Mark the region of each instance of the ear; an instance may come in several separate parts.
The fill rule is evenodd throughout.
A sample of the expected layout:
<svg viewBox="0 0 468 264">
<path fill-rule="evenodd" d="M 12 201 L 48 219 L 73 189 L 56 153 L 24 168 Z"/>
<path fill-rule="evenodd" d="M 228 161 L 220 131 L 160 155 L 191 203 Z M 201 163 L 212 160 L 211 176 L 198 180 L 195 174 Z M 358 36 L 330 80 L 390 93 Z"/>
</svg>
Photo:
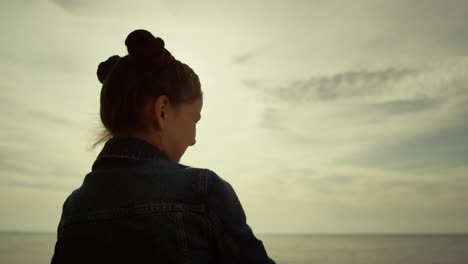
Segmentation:
<svg viewBox="0 0 468 264">
<path fill-rule="evenodd" d="M 161 95 L 163 96 L 158 96 L 153 102 L 152 106 L 152 110 L 151 117 L 152 115 L 153 124 L 157 127 L 155 128 L 163 129 L 166 125 L 170 103 L 169 98 L 165 95 Z"/>
</svg>

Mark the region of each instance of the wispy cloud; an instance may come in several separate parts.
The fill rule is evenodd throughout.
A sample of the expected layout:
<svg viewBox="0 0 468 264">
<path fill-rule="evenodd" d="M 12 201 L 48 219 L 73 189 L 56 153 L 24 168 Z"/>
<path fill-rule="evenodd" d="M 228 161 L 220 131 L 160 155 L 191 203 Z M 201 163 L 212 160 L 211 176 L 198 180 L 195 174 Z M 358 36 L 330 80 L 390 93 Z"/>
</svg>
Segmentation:
<svg viewBox="0 0 468 264">
<path fill-rule="evenodd" d="M 339 73 L 328 77 L 316 77 L 275 88 L 265 87 L 260 80 L 253 82 L 251 91 L 258 94 L 265 104 L 259 126 L 270 131 L 271 136 L 283 143 L 281 149 L 292 161 L 303 159 L 309 160 L 314 173 L 305 174 L 293 168 L 277 174 L 276 186 L 278 192 L 285 193 L 292 199 L 307 199 L 329 203 L 367 207 L 383 206 L 425 208 L 448 207 L 452 203 L 461 201 L 464 197 L 460 189 L 454 187 L 458 180 L 464 186 L 468 186 L 468 181 L 451 170 L 458 169 L 465 172 L 468 158 L 468 125 L 464 121 L 468 113 L 468 62 L 466 58 L 459 58 L 449 62 L 437 64 L 415 70 L 400 70 L 366 71 Z M 272 170 L 279 170 L 281 165 L 273 165 Z"/>
<path fill-rule="evenodd" d="M 18 128 L 24 127 L 26 121 L 27 121 L 44 125 L 51 125 L 67 126 L 75 127 L 79 125 L 73 120 L 65 118 L 65 116 L 57 113 L 53 113 L 46 109 L 39 109 L 36 107 L 29 107 L 19 102 L 0 96 L 0 110 L 4 113 L 8 114 L 9 118 L 0 123 L 0 127 L 4 128 L 14 126 Z M 19 120 L 23 120 L 23 122 L 16 122 Z"/>
<path fill-rule="evenodd" d="M 62 192 L 72 190 L 77 187 L 78 186 L 76 186 L 72 184 L 62 184 L 58 182 L 54 181 L 33 182 L 29 180 L 27 181 L 20 181 L 16 179 L 3 180 L 3 178 L 0 182 L 3 185 L 21 187 L 31 188 L 34 189 L 51 190 L 55 190 L 62 191 Z"/>
<path fill-rule="evenodd" d="M 28 115 L 33 119 L 39 119 L 46 122 L 47 123 L 52 123 L 57 125 L 68 126 L 74 126 L 78 125 L 72 120 L 68 119 L 66 119 L 56 114 L 38 110 L 32 110 L 27 112 Z"/>
<path fill-rule="evenodd" d="M 77 10 L 84 8 L 91 8 L 96 6 L 96 1 L 88 0 L 75 1 L 71 0 L 52 0 L 51 2 L 64 9 L 64 10 L 71 11 Z M 101 2 L 105 2 L 109 3 L 110 2 L 105 0 L 103 1 L 99 1 Z"/>
<path fill-rule="evenodd" d="M 123 7 L 120 3 L 116 5 L 116 1 L 102 0 L 99 1 L 85 0 L 76 1 L 72 0 L 50 0 L 50 2 L 57 6 L 68 13 L 75 15 L 93 16 L 98 14 L 99 12 L 102 13 L 102 17 L 106 17 L 114 15 L 111 11 L 115 11 L 117 7 L 117 9 L 123 9 Z M 138 4 L 138 2 L 142 2 L 137 0 L 134 4 Z M 106 10 L 106 5 L 107 7 L 107 13 Z"/>
<path fill-rule="evenodd" d="M 358 71 L 339 73 L 331 76 L 317 77 L 313 77 L 304 81 L 299 80 L 295 81 L 291 81 L 288 85 L 278 88 L 269 92 L 271 96 L 276 97 L 287 102 L 296 103 L 302 103 L 318 101 L 327 101 L 345 98 L 370 97 L 391 93 L 395 86 L 405 78 L 413 76 L 417 74 L 415 70 L 390 68 L 388 69 L 373 71 Z"/>
<path fill-rule="evenodd" d="M 258 55 L 258 53 L 256 52 L 249 52 L 251 53 L 246 53 L 235 57 L 233 58 L 233 62 L 236 64 L 244 64 L 250 61 Z"/>
<path fill-rule="evenodd" d="M 173 12 L 170 4 L 174 1 L 158 0 L 137 0 L 130 2 L 122 1 L 100 0 L 101 1 L 83 0 L 78 1 L 70 0 L 50 0 L 50 3 L 58 7 L 63 10 L 68 14 L 79 17 L 83 17 L 101 19 L 115 18 L 128 19 L 134 19 L 137 13 L 138 17 L 154 18 L 161 15 L 164 12 Z M 181 5 L 182 9 L 185 6 Z"/>
<path fill-rule="evenodd" d="M 292 168 L 284 169 L 274 167 L 276 174 L 264 170 L 265 176 L 263 180 L 258 179 L 252 184 L 253 188 L 250 195 L 255 196 L 263 195 L 265 199 L 271 199 L 292 202 L 307 201 L 314 205 L 319 205 L 331 208 L 337 207 L 356 208 L 386 208 L 401 209 L 405 208 L 424 209 L 451 208 L 466 208 L 464 189 L 468 188 L 468 180 L 465 176 L 466 170 L 446 170 L 446 175 L 428 174 L 423 175 L 408 173 L 394 173 L 381 170 L 353 170 L 333 172 L 297 169 Z M 263 187 L 267 179 L 271 183 L 270 188 L 264 192 L 260 194 L 254 190 Z"/>
<path fill-rule="evenodd" d="M 261 80 L 257 79 L 242 79 L 241 82 L 248 88 L 253 90 L 257 89 L 261 86 L 262 82 Z"/>
<path fill-rule="evenodd" d="M 461 120 L 455 121 L 453 125 L 448 127 L 438 128 L 416 135 L 409 135 L 403 138 L 397 138 L 392 143 L 385 142 L 378 144 L 344 159 L 336 161 L 336 165 L 342 164 L 374 168 L 378 168 L 386 170 L 397 170 L 403 172 L 407 172 L 414 171 L 423 173 L 427 171 L 436 172 L 444 174 L 444 171 L 450 168 L 466 166 L 468 159 L 468 125 Z M 410 124 L 401 124 L 405 126 Z"/>
<path fill-rule="evenodd" d="M 32 168 L 28 168 L 24 163 L 18 162 L 14 162 L 8 161 L 4 159 L 7 155 L 8 154 L 10 160 L 12 156 L 11 153 L 7 153 L 2 152 L 0 155 L 2 156 L 2 160 L 0 160 L 0 170 L 3 175 L 2 178 L 4 178 L 6 173 L 7 174 L 13 172 L 17 174 L 29 175 L 33 175 L 37 174 L 37 171 Z M 19 158 L 19 155 L 15 157 Z M 26 153 L 21 153 L 24 154 Z"/>
<path fill-rule="evenodd" d="M 466 1 L 370 1 L 300 1 L 296 3 L 259 1 L 224 2 L 200 1 L 194 2 L 155 0 L 117 1 L 24 0 L 0 2 L 2 41 L 0 70 L 4 73 L 1 83 L 0 110 L 3 114 L 0 123 L 0 183 L 8 207 L 12 200 L 24 200 L 23 211 L 35 216 L 30 207 L 35 201 L 31 193 L 64 193 L 78 187 L 95 156 L 85 152 L 84 116 L 97 117 L 99 87 L 95 74 L 97 64 L 110 55 L 124 53 L 123 38 L 133 29 L 146 27 L 171 42 L 175 53 L 185 54 L 203 70 L 204 90 L 208 96 L 204 108 L 208 122 L 201 129 L 205 150 L 195 149 L 191 161 L 203 161 L 209 167 L 239 183 L 237 191 L 254 214 L 250 219 L 265 231 L 265 223 L 277 221 L 277 226 L 271 225 L 270 231 L 321 231 L 325 225 L 329 230 L 366 231 L 373 225 L 376 231 L 401 230 L 431 231 L 434 225 L 442 230 L 466 229 L 467 150 L 468 78 L 468 50 L 466 28 Z M 59 212 L 62 198 L 57 195 L 44 199 L 43 205 L 50 204 L 51 212 Z M 7 224 L 15 226 L 19 215 L 13 209 Z M 223 143 L 230 150 L 221 156 L 214 146 Z M 55 228 L 56 217 L 47 216 L 48 226 Z M 237 73 L 247 89 L 238 89 Z M 30 192 L 23 192 L 17 187 L 29 188 Z M 279 217 L 269 217 L 274 210 Z M 49 212 L 39 206 L 36 211 Z M 298 215 L 295 219 L 283 215 Z"/>
<path fill-rule="evenodd" d="M 75 129 L 80 129 L 80 125 L 74 121 L 66 118 L 59 114 L 52 113 L 46 110 L 32 108 L 9 98 L 0 97 L 0 111 L 4 114 L 4 118 L 0 123 L 1 136 L 0 143 L 0 184 L 5 184 L 10 185 L 43 188 L 58 186 L 64 190 L 70 190 L 74 184 L 70 183 L 81 177 L 81 169 L 72 164 L 66 165 L 65 160 L 70 161 L 73 154 L 66 148 L 67 142 L 56 145 L 66 134 Z M 65 149 L 66 153 L 60 153 L 64 151 Z"/>
</svg>

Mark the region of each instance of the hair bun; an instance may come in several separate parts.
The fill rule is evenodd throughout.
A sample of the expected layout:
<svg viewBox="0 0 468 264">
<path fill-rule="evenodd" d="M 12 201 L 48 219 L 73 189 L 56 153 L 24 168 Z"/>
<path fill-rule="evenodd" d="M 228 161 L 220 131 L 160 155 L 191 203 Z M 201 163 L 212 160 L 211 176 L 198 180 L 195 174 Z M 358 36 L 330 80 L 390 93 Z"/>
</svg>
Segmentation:
<svg viewBox="0 0 468 264">
<path fill-rule="evenodd" d="M 120 61 L 121 57 L 117 55 L 116 55 L 109 57 L 106 61 L 102 62 L 98 65 L 97 74 L 98 79 L 102 84 L 107 79 L 110 73 L 119 61 Z"/>
<path fill-rule="evenodd" d="M 165 44 L 163 40 L 159 37 L 155 38 L 149 31 L 143 29 L 139 29 L 130 33 L 127 37 L 125 41 L 129 55 L 139 58 L 144 59 L 142 58 L 154 57 L 164 53 L 165 47 L 164 49 Z"/>
</svg>

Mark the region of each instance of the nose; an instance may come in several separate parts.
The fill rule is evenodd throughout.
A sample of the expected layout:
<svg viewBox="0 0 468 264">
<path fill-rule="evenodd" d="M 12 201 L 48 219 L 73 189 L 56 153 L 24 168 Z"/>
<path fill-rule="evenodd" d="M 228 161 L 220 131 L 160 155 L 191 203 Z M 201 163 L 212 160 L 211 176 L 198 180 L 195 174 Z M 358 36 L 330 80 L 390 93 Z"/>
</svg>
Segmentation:
<svg viewBox="0 0 468 264">
<path fill-rule="evenodd" d="M 193 142 L 190 146 L 191 146 L 195 145 L 196 141 L 195 138 Z"/>
</svg>

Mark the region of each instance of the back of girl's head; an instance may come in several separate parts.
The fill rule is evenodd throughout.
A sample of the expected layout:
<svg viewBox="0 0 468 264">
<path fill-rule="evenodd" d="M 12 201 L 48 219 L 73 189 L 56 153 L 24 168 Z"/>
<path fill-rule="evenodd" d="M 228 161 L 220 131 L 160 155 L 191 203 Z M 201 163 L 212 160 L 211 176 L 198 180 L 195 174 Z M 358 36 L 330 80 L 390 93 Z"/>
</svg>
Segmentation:
<svg viewBox="0 0 468 264">
<path fill-rule="evenodd" d="M 122 57 L 115 55 L 100 63 L 97 70 L 97 76 L 102 85 L 100 97 L 100 116 L 104 129 L 100 134 L 98 141 L 94 143 L 93 147 L 106 141 L 110 138 L 124 133 L 147 129 L 143 108 L 145 104 L 161 95 L 166 95 L 173 106 L 192 102 L 200 98 L 202 94 L 199 78 L 189 66 L 174 58 L 170 52 L 165 48 L 165 43 L 161 38 L 153 36 L 150 32 L 141 29 L 131 32 L 124 41 L 129 55 Z"/>
</svg>

